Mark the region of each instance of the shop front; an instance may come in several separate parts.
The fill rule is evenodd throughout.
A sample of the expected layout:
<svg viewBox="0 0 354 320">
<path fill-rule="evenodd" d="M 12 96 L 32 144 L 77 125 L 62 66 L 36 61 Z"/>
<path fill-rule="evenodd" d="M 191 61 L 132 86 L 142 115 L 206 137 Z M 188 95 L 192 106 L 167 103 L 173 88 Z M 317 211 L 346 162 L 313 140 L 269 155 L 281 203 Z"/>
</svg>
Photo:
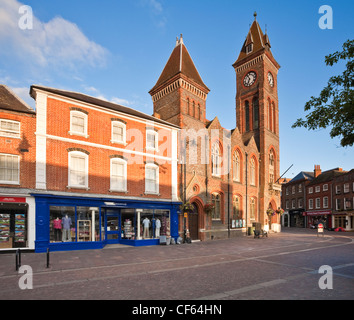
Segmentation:
<svg viewBox="0 0 354 320">
<path fill-rule="evenodd" d="M 328 210 L 326 211 L 308 211 L 306 212 L 307 220 L 307 224 L 308 228 L 316 228 L 318 223 L 321 221 L 324 225 L 325 229 L 332 228 L 332 211 Z"/>
<path fill-rule="evenodd" d="M 0 251 L 23 249 L 34 249 L 34 215 L 35 217 L 34 208 L 34 198 L 27 196 L 2 196 L 0 198 Z"/>
<path fill-rule="evenodd" d="M 341 230 L 348 231 L 352 231 L 354 228 L 354 212 L 350 211 L 351 212 L 342 212 L 334 213 L 333 216 L 333 228 L 335 229 L 339 228 Z"/>
<path fill-rule="evenodd" d="M 289 210 L 290 220 L 290 227 L 303 228 L 305 228 L 305 220 L 304 209 L 299 209 L 295 210 Z"/>
<path fill-rule="evenodd" d="M 38 252 L 55 251 L 98 249 L 102 248 L 108 244 L 122 244 L 136 246 L 158 245 L 160 236 L 178 238 L 178 212 L 180 203 L 176 202 L 130 200 L 61 196 L 53 195 L 35 194 L 36 204 L 36 232 L 35 251 Z"/>
</svg>

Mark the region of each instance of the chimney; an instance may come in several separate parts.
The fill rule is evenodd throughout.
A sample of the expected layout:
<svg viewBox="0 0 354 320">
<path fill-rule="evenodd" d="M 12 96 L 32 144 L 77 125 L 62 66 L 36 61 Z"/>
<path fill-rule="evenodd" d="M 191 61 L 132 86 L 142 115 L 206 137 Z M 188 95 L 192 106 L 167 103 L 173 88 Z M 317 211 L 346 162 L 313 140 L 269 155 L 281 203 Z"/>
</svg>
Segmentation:
<svg viewBox="0 0 354 320">
<path fill-rule="evenodd" d="M 155 112 L 154 112 L 153 116 L 156 118 L 161 119 L 161 117 L 159 113 Z"/>
<path fill-rule="evenodd" d="M 322 172 L 322 171 L 320 167 L 320 165 L 315 165 L 314 170 L 314 178 L 317 178 Z"/>
</svg>

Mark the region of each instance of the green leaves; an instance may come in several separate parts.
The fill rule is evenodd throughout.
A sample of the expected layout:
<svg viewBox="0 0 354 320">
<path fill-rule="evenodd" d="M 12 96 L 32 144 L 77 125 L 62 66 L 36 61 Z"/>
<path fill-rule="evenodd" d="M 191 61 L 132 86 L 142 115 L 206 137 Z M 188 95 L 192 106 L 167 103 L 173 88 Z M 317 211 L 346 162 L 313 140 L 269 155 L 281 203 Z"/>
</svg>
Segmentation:
<svg viewBox="0 0 354 320">
<path fill-rule="evenodd" d="M 310 111 L 305 120 L 300 118 L 293 124 L 292 128 L 303 127 L 309 130 L 315 130 L 321 128 L 333 127 L 330 133 L 331 138 L 341 137 L 341 144 L 343 147 L 348 146 L 353 146 L 354 142 L 354 61 L 354 40 L 349 40 L 343 44 L 343 51 L 326 56 L 325 61 L 327 66 L 332 66 L 340 60 L 347 60 L 346 69 L 341 75 L 331 77 L 328 82 L 327 86 L 323 89 L 318 97 L 313 97 L 305 104 L 304 111 Z"/>
</svg>

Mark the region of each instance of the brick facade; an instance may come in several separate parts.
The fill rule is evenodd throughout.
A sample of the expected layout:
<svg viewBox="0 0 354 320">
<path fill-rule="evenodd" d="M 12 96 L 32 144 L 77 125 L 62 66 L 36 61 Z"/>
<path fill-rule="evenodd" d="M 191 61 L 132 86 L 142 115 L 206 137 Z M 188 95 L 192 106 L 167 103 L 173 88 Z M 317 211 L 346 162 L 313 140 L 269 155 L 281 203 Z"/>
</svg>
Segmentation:
<svg viewBox="0 0 354 320">
<path fill-rule="evenodd" d="M 261 223 L 264 228 L 279 230 L 279 215 L 268 216 L 266 212 L 270 207 L 274 212 L 280 208 L 280 186 L 277 181 L 280 176 L 278 96 L 277 91 L 277 77 L 279 66 L 271 54 L 268 36 L 262 33 L 256 19 L 250 28 L 249 37 L 254 41 L 251 54 L 245 55 L 246 41 L 243 46 L 239 57 L 233 66 L 236 73 L 236 107 L 237 127 L 232 130 L 225 129 L 216 117 L 211 121 L 205 118 L 206 110 L 206 100 L 209 90 L 203 82 L 181 38 L 177 40 L 176 45 L 158 81 L 150 92 L 154 105 L 154 113 L 165 120 L 178 125 L 182 128 L 179 149 L 179 195 L 181 200 L 194 206 L 194 212 L 190 214 L 186 226 L 192 238 L 202 240 L 221 237 L 236 236 L 255 222 Z M 250 109 L 248 121 L 250 126 L 246 128 L 245 105 L 246 100 L 252 102 L 255 97 L 258 101 L 258 109 Z M 244 86 L 244 78 L 251 70 L 257 73 L 256 82 L 249 87 Z M 209 215 L 204 207 L 212 202 L 217 207 Z M 268 78 L 268 72 L 272 73 L 274 82 L 270 85 Z M 182 232 L 183 222 L 181 217 L 180 232 Z M 218 162 L 215 166 L 215 158 Z"/>
<path fill-rule="evenodd" d="M 350 172 L 343 171 L 340 167 L 322 172 L 321 167 L 316 164 L 313 172 L 302 172 L 289 182 L 282 186 L 282 207 L 286 210 L 283 221 L 284 226 L 291 227 L 302 227 L 315 228 L 320 220 L 325 224 L 325 228 L 334 229 L 339 227 L 348 231 L 354 229 L 354 213 L 353 209 L 354 195 L 354 173 L 353 168 Z"/>
<path fill-rule="evenodd" d="M 0 239 L 0 250 L 6 250 L 27 247 L 33 249 L 35 237 L 34 231 L 35 217 L 35 202 L 30 193 L 35 187 L 36 155 L 36 141 L 35 137 L 36 119 L 36 114 L 34 110 L 26 104 L 7 87 L 0 84 L 0 205 L 0 212 L 2 224 Z"/>
<path fill-rule="evenodd" d="M 47 117 L 45 126 L 46 134 L 46 143 L 45 147 L 46 157 L 46 190 L 58 191 L 72 193 L 98 194 L 161 199 L 172 199 L 172 156 L 173 140 L 171 127 L 147 120 L 139 119 L 123 113 L 107 109 L 78 100 L 69 99 L 64 96 L 47 92 L 45 88 L 34 87 L 34 91 L 39 95 L 45 95 Z M 88 187 L 79 188 L 71 187 L 68 182 L 69 170 L 69 155 L 70 151 L 78 151 L 88 155 L 89 162 L 88 169 Z M 112 191 L 110 187 L 110 180 L 111 176 L 110 165 L 111 158 L 120 158 L 127 161 L 127 190 L 123 192 Z M 151 161 L 159 165 L 159 191 L 157 195 L 146 194 L 144 180 L 146 163 Z M 87 116 L 87 134 L 83 135 L 72 133 L 70 127 L 72 111 L 81 112 Z M 126 142 L 122 143 L 112 141 L 112 121 L 119 121 L 124 124 L 126 131 Z M 150 128 L 158 134 L 158 150 L 147 151 L 146 132 Z"/>
</svg>

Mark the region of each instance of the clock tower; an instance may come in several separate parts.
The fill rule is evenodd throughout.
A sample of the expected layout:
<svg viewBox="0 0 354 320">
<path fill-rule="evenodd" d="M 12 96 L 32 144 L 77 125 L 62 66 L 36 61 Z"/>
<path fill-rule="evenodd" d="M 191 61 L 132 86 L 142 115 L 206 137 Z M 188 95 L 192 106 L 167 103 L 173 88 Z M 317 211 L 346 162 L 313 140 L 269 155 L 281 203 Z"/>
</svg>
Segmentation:
<svg viewBox="0 0 354 320">
<path fill-rule="evenodd" d="M 237 126 L 245 145 L 247 145 L 253 136 L 259 151 L 259 158 L 256 165 L 258 169 L 257 185 L 259 192 L 258 206 L 259 220 L 263 225 L 271 225 L 274 229 L 280 223 L 278 214 L 269 214 L 276 211 L 281 207 L 280 196 L 280 186 L 278 185 L 279 173 L 279 133 L 278 98 L 277 77 L 280 66 L 274 58 L 271 51 L 271 47 L 268 35 L 263 33 L 257 21 L 257 14 L 255 13 L 253 22 L 241 50 L 238 58 L 233 65 L 236 73 L 237 88 L 236 99 L 236 114 Z M 248 162 L 247 168 L 251 167 Z"/>
</svg>

